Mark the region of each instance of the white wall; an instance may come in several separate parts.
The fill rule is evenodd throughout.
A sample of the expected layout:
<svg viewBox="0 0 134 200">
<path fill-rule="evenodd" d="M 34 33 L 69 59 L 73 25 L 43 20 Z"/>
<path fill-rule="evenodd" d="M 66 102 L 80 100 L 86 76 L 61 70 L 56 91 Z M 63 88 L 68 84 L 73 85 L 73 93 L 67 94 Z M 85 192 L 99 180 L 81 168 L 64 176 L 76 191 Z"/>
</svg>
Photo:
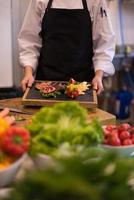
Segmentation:
<svg viewBox="0 0 134 200">
<path fill-rule="evenodd" d="M 17 43 L 18 34 L 20 30 L 23 20 L 28 5 L 30 0 L 12 0 L 12 17 L 13 21 L 12 25 L 13 39 L 13 65 L 14 63 L 13 71 L 13 75 L 14 85 L 16 86 L 20 86 L 20 83 L 23 76 L 22 77 L 23 73 L 21 67 L 19 66 L 18 53 L 18 41 Z"/>
<path fill-rule="evenodd" d="M 13 85 L 12 70 L 12 45 L 11 22 L 11 0 L 0 0 L 0 88 L 5 87 L 10 87 Z"/>
<path fill-rule="evenodd" d="M 30 0 L 0 0 L 0 88 L 16 86 L 19 86 L 22 78 L 22 70 L 19 65 L 18 56 L 18 44 L 17 42 L 18 34 L 20 30 L 21 26 L 27 7 Z"/>
</svg>

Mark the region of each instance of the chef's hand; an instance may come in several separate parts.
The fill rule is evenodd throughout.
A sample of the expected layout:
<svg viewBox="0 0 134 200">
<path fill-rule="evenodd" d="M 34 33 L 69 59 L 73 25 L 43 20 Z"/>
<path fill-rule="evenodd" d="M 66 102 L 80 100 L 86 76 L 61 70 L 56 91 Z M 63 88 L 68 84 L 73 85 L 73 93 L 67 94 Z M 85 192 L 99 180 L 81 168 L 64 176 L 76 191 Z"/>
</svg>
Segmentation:
<svg viewBox="0 0 134 200">
<path fill-rule="evenodd" d="M 95 89 L 96 90 L 98 95 L 104 90 L 102 81 L 103 75 L 104 72 L 101 70 L 97 70 L 95 73 L 95 77 L 93 78 L 92 83 L 93 89 Z"/>
<path fill-rule="evenodd" d="M 9 125 L 11 125 L 15 123 L 15 117 L 13 116 L 9 116 L 9 112 L 10 112 L 9 108 L 4 108 L 0 113 L 0 119 L 4 119 L 7 123 Z"/>
<path fill-rule="evenodd" d="M 21 82 L 21 84 L 23 91 L 25 91 L 27 87 L 31 87 L 34 81 L 33 72 L 32 67 L 28 66 L 25 66 L 24 69 L 24 76 Z"/>
</svg>

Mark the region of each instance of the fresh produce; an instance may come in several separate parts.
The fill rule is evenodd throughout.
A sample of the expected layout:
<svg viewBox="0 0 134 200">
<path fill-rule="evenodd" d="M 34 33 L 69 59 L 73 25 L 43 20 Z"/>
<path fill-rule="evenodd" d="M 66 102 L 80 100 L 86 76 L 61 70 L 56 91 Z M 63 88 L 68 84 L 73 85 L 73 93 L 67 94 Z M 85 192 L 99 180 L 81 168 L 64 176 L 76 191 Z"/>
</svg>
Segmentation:
<svg viewBox="0 0 134 200">
<path fill-rule="evenodd" d="M 104 133 L 105 137 L 104 140 L 104 144 L 106 144 L 116 146 L 117 146 L 134 145 L 134 127 L 129 125 L 128 123 L 123 123 L 123 124 L 115 126 L 116 125 L 107 125 L 104 129 Z"/>
<path fill-rule="evenodd" d="M 70 98 L 74 98 L 78 96 L 79 96 L 79 92 L 76 84 L 72 84 L 72 83 L 68 85 L 65 92 L 67 96 L 72 97 Z"/>
<path fill-rule="evenodd" d="M 13 163 L 16 159 L 21 156 L 28 151 L 30 144 L 30 135 L 28 131 L 24 128 L 15 126 L 11 126 L 7 125 L 9 126 L 5 126 L 6 128 L 1 130 L 4 130 L 0 136 L 0 169 L 3 169 L 7 167 Z M 3 123 L 1 123 L 1 125 L 6 125 Z M 3 121 L 4 123 L 4 118 Z"/>
<path fill-rule="evenodd" d="M 0 150 L 0 170 L 5 168 L 9 166 L 13 163 L 15 159 L 12 157 L 8 156 Z"/>
<path fill-rule="evenodd" d="M 31 134 L 32 135 L 30 151 L 32 155 L 34 155 L 38 153 L 53 154 L 57 151 L 57 148 L 61 147 L 62 144 L 67 143 L 75 148 L 76 148 L 80 145 L 88 146 L 100 143 L 102 143 L 103 139 L 103 131 L 100 122 L 96 119 L 95 119 L 90 123 L 87 122 L 88 114 L 86 109 L 82 107 L 76 102 L 66 102 L 64 103 L 56 104 L 55 106 L 51 107 L 47 107 L 43 108 L 37 113 L 33 116 L 31 124 L 27 127 Z"/>
<path fill-rule="evenodd" d="M 18 127 L 11 125 L 15 122 L 15 118 L 13 116 L 9 116 L 9 110 L 10 109 L 6 108 L 0 112 L 0 170 L 3 169 L 7 168 L 10 165 L 24 153 L 28 151 L 30 141 L 30 137 L 29 133 L 26 129 L 19 127 Z"/>
<path fill-rule="evenodd" d="M 0 142 L 1 140 L 1 139 L 5 133 L 6 130 L 8 129 L 9 125 L 4 119 L 0 119 Z"/>
<path fill-rule="evenodd" d="M 68 96 L 72 98 L 75 98 L 80 95 L 84 95 L 87 90 L 88 90 L 90 85 L 85 82 L 85 81 L 80 83 L 75 81 L 74 79 L 70 79 L 69 83 L 66 88 L 65 92 L 67 95 Z"/>
<path fill-rule="evenodd" d="M 10 155 L 17 157 L 21 156 L 23 154 L 28 151 L 28 150 L 30 143 L 30 137 L 29 132 L 25 129 L 21 127 L 10 126 L 12 127 L 8 128 L 8 129 L 4 135 L 5 136 L 1 139 L 1 143 L 0 146 L 3 151 L 4 152 Z"/>
<path fill-rule="evenodd" d="M 81 156 L 75 157 L 70 157 L 56 162 L 51 168 L 27 172 L 25 177 L 21 180 L 15 184 L 15 187 L 12 191 L 9 197 L 4 200 L 30 200 L 28 199 L 37 200 L 58 200 L 118 200 L 116 199 L 125 200 L 134 200 L 134 159 L 127 159 L 119 158 L 115 155 L 108 152 L 104 153 L 98 155 L 98 150 L 96 153 L 90 148 L 87 154 L 88 161 L 85 162 Z M 97 154 L 98 156 L 93 157 Z"/>
</svg>

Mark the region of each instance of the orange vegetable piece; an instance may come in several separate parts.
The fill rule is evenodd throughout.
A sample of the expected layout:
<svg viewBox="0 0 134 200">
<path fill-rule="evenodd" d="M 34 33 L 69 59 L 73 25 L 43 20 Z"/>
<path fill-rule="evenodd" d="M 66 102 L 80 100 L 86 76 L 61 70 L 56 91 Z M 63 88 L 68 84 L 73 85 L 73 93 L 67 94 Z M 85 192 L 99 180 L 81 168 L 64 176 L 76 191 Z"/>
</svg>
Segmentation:
<svg viewBox="0 0 134 200">
<path fill-rule="evenodd" d="M 0 170 L 3 169 L 4 169 L 10 166 L 14 161 L 14 159 L 10 157 L 6 157 L 1 163 L 0 161 Z"/>
<path fill-rule="evenodd" d="M 0 119 L 0 139 L 3 137 L 6 131 L 9 127 L 8 123 L 3 119 Z"/>
</svg>

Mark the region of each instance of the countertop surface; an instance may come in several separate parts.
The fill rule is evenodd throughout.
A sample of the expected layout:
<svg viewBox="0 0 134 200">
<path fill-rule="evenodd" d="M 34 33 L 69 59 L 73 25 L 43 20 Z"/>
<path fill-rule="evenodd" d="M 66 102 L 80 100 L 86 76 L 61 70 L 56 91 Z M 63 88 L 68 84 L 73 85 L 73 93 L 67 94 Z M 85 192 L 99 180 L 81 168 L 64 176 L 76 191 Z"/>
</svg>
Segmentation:
<svg viewBox="0 0 134 200">
<path fill-rule="evenodd" d="M 21 110 L 26 112 L 27 114 L 12 112 L 12 114 L 16 117 L 17 121 L 20 125 L 24 125 L 28 123 L 32 115 L 33 114 L 37 112 L 40 108 L 40 107 L 23 106 L 21 102 L 21 98 L 12 98 L 14 99 L 10 99 L 0 100 L 0 105 L 5 107 L 21 109 Z M 94 117 L 98 117 L 101 122 L 103 125 L 110 124 L 115 124 L 116 122 L 116 117 L 113 115 L 109 113 L 98 108 L 93 108 L 88 110 L 89 112 L 88 119 L 89 123 Z M 30 113 L 32 114 L 29 114 Z"/>
</svg>

